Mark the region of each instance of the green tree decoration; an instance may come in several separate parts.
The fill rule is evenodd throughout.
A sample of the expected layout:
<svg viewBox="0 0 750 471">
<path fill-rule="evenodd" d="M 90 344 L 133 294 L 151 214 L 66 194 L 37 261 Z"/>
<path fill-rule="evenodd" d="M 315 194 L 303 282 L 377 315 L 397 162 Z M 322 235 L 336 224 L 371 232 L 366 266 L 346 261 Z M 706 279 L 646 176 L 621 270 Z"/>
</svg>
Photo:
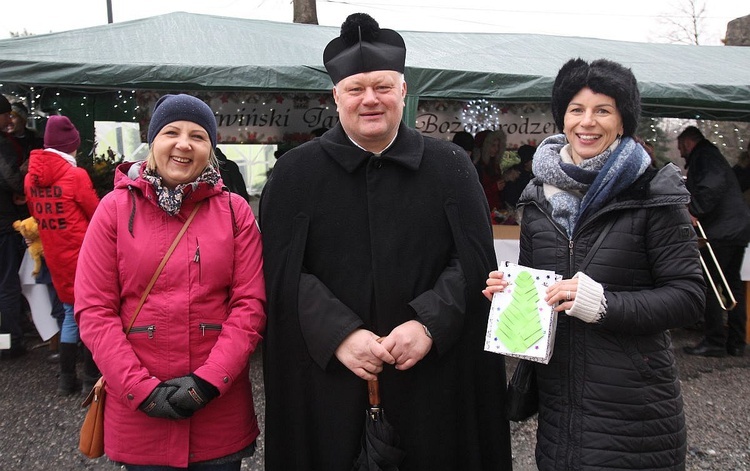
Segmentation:
<svg viewBox="0 0 750 471">
<path fill-rule="evenodd" d="M 512 298 L 510 303 L 502 313 L 495 334 L 511 353 L 521 353 L 525 351 L 544 336 L 537 305 L 539 297 L 532 275 L 526 271 L 519 271 L 515 281 L 515 286 L 512 292 Z"/>
</svg>

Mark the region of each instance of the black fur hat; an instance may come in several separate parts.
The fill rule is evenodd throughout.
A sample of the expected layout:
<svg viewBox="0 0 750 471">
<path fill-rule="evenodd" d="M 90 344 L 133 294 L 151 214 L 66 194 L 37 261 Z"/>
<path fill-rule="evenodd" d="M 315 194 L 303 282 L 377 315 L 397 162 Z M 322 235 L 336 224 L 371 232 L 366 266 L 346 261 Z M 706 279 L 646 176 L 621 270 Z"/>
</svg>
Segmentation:
<svg viewBox="0 0 750 471">
<path fill-rule="evenodd" d="M 561 132 L 564 128 L 564 116 L 568 105 L 573 97 L 583 88 L 588 87 L 593 91 L 614 98 L 623 121 L 624 136 L 633 136 L 636 130 L 641 111 L 641 101 L 636 79 L 631 70 L 618 63 L 604 59 L 593 60 L 590 64 L 579 58 L 570 60 L 562 66 L 558 73 L 553 86 L 551 107 L 554 121 Z"/>
<path fill-rule="evenodd" d="M 349 16 L 341 27 L 340 36 L 329 42 L 324 51 L 323 58 L 324 64 L 334 84 L 338 83 L 342 79 L 355 74 L 380 70 L 391 70 L 403 73 L 405 66 L 406 48 L 402 37 L 395 31 L 388 29 L 381 29 L 376 21 L 366 13 L 356 13 Z"/>
</svg>

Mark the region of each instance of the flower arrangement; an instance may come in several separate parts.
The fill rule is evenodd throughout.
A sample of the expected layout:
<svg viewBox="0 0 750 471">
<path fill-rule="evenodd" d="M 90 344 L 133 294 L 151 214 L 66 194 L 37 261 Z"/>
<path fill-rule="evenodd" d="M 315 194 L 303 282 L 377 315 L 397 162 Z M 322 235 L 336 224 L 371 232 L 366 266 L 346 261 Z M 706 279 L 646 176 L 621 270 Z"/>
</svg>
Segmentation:
<svg viewBox="0 0 750 471">
<path fill-rule="evenodd" d="M 521 161 L 517 151 L 513 150 L 505 151 L 501 157 L 499 165 L 502 172 L 505 172 L 512 167 L 520 163 Z"/>
<path fill-rule="evenodd" d="M 88 172 L 98 196 L 101 197 L 113 190 L 114 184 L 114 173 L 117 166 L 124 161 L 124 156 L 120 156 L 112 149 L 108 148 L 105 154 L 95 155 L 92 152 L 84 157 L 80 157 L 78 161 L 79 166 L 83 168 Z"/>
</svg>

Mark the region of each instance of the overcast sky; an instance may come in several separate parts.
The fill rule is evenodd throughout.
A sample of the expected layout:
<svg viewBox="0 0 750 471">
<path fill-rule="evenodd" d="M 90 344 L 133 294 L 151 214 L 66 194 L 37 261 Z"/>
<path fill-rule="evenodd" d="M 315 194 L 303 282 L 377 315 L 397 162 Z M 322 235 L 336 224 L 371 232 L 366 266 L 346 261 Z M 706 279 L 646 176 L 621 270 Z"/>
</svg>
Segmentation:
<svg viewBox="0 0 750 471">
<path fill-rule="evenodd" d="M 685 24 L 691 19 L 684 12 L 691 0 L 628 0 L 624 1 L 592 0 L 561 1 L 551 0 L 317 0 L 318 24 L 338 27 L 349 13 L 368 12 L 384 27 L 400 30 L 523 33 L 575 36 L 642 42 L 666 42 L 666 33 L 677 30 L 669 21 Z M 0 12 L 0 39 L 8 38 L 11 31 L 41 34 L 107 24 L 107 0 L 36 0 L 30 1 L 4 0 Z M 292 22 L 292 0 L 111 0 L 114 22 L 121 22 L 178 11 L 224 16 Z M 694 0 L 695 4 L 705 6 L 704 20 L 700 37 L 701 45 L 719 45 L 726 32 L 727 23 L 733 19 L 750 14 L 750 6 L 746 0 Z"/>
</svg>

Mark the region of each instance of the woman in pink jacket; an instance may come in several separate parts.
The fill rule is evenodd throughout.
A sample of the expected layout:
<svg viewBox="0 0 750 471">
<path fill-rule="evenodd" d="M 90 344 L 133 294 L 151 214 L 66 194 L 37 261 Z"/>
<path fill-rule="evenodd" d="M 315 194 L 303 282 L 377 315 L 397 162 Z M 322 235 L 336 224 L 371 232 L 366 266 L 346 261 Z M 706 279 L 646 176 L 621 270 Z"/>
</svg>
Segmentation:
<svg viewBox="0 0 750 471">
<path fill-rule="evenodd" d="M 156 103 L 148 131 L 150 153 L 145 163 L 125 163 L 117 168 L 114 191 L 104 197 L 91 222 L 82 247 L 75 286 L 77 318 L 83 342 L 89 347 L 106 380 L 108 396 L 105 406 L 104 451 L 111 460 L 124 464 L 128 470 L 163 469 L 239 470 L 242 458 L 253 454 L 259 430 L 254 410 L 249 373 L 249 358 L 260 341 L 265 325 L 265 292 L 261 254 L 261 237 L 248 202 L 223 188 L 213 150 L 216 145 L 216 120 L 208 105 L 189 95 L 165 95 Z M 202 206 L 163 269 L 128 335 L 124 332 L 149 281 L 190 212 L 201 201 Z"/>
</svg>

